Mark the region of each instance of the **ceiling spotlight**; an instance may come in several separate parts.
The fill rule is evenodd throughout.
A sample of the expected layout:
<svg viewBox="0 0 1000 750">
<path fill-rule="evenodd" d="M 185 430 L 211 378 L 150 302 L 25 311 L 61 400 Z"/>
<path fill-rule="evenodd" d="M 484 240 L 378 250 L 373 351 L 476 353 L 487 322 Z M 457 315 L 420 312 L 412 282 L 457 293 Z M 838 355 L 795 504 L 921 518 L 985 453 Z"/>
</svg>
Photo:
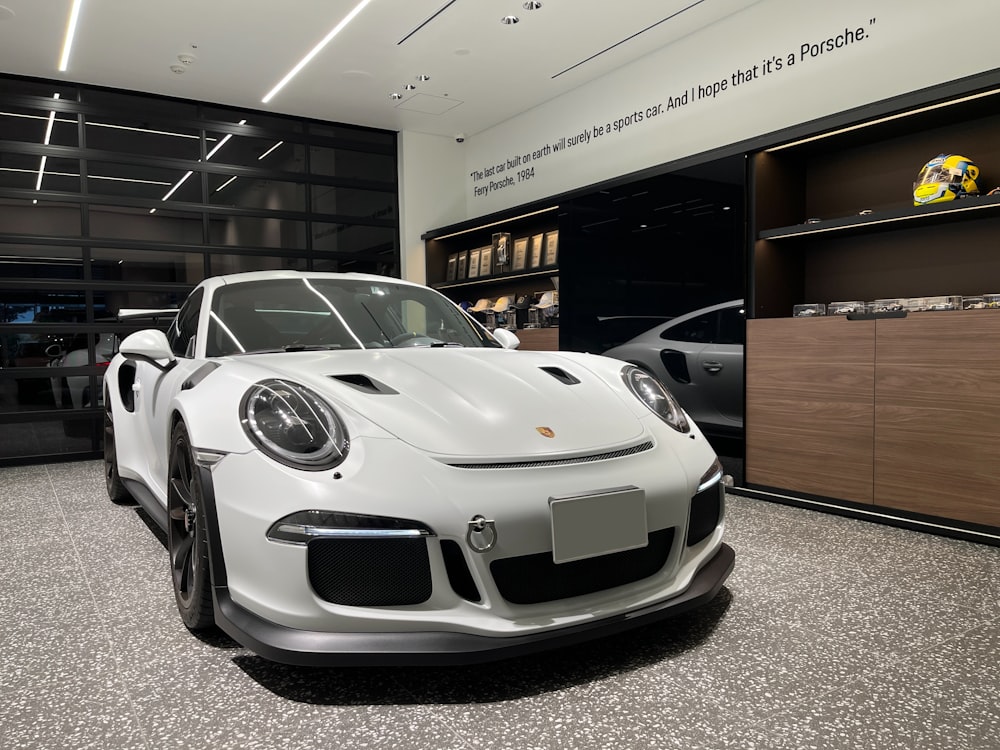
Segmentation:
<svg viewBox="0 0 1000 750">
<path fill-rule="evenodd" d="M 411 84 L 407 83 L 409 84 L 405 84 L 403 88 L 408 91 L 413 90 L 417 88 L 415 84 Z"/>
<path fill-rule="evenodd" d="M 416 80 L 417 80 L 421 82 L 425 82 L 430 80 L 430 76 L 428 75 L 422 74 L 416 76 Z"/>
<path fill-rule="evenodd" d="M 187 65 L 191 65 L 195 60 L 195 56 L 191 54 L 186 53 L 182 53 L 177 56 L 177 58 L 182 64 Z"/>
<path fill-rule="evenodd" d="M 401 99 L 402 99 L 402 94 L 395 92 L 394 92 L 389 95 L 390 100 L 397 101 Z"/>
<path fill-rule="evenodd" d="M 519 17 L 512 15 L 507 15 L 501 18 L 501 23 L 505 25 L 513 25 L 519 22 Z"/>
<path fill-rule="evenodd" d="M 527 0 L 523 3 L 522 7 L 526 10 L 530 11 L 540 9 L 542 6 L 542 2 L 539 0 Z"/>
<path fill-rule="evenodd" d="M 176 74 L 182 74 L 186 72 L 186 67 L 181 64 L 174 64 L 169 67 L 171 71 Z"/>
</svg>

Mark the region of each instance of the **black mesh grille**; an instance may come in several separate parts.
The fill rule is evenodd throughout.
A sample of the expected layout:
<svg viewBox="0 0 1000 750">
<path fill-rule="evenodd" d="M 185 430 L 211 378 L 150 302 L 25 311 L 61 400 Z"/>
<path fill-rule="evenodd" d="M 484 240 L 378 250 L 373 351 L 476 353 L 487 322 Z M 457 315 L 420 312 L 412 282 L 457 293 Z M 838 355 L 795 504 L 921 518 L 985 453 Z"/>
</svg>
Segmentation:
<svg viewBox="0 0 1000 750">
<path fill-rule="evenodd" d="M 719 482 L 697 494 L 692 499 L 689 512 L 689 521 L 687 537 L 687 545 L 691 546 L 701 541 L 710 535 L 720 522 L 724 492 L 723 485 Z"/>
<path fill-rule="evenodd" d="M 670 528 L 650 533 L 647 547 L 560 564 L 554 563 L 551 552 L 542 553 L 493 561 L 489 567 L 500 594 L 508 601 L 517 604 L 533 604 L 592 593 L 634 582 L 653 575 L 661 569 L 669 556 L 675 529 Z"/>
<path fill-rule="evenodd" d="M 457 595 L 471 602 L 481 602 L 481 595 L 472 576 L 460 546 L 457 542 L 450 540 L 441 540 L 441 549 L 450 584 Z"/>
<path fill-rule="evenodd" d="M 425 538 L 389 539 L 334 539 L 314 539 L 308 546 L 308 567 L 310 584 L 319 597 L 332 603 L 354 606 L 393 606 L 419 604 L 426 601 L 432 593 L 431 574 Z"/>
</svg>

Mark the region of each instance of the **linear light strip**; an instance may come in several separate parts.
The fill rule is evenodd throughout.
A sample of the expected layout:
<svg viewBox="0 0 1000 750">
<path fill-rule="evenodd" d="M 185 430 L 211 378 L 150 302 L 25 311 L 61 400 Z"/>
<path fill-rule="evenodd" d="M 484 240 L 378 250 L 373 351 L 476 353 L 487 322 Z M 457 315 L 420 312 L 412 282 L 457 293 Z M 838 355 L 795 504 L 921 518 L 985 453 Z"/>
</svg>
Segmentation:
<svg viewBox="0 0 1000 750">
<path fill-rule="evenodd" d="M 846 133 L 918 114 L 993 95 L 999 93 L 1000 88 L 987 91 L 914 109 L 846 127 L 765 149 L 766 153 L 774 152 L 815 141 Z"/>
<path fill-rule="evenodd" d="M 284 141 L 279 141 L 266 151 L 260 156 L 259 155 L 258 160 L 262 160 L 282 145 L 284 144 Z"/>
<path fill-rule="evenodd" d="M 171 183 L 163 181 L 149 180 L 134 178 L 126 178 L 88 174 L 88 179 L 124 182 L 165 186 L 169 186 Z M 4 167 L 0 167 L 0 172 L 29 173 L 34 174 L 37 170 L 20 168 Z M 55 171 L 49 171 L 45 174 L 58 177 L 80 177 L 80 173 L 70 173 Z"/>
<path fill-rule="evenodd" d="M 55 116 L 55 110 L 50 110 L 44 137 L 43 145 L 48 146 L 50 142 Z M 45 171 L 45 167 L 47 160 L 47 155 L 43 155 L 41 158 L 35 190 L 40 191 Z M 52 98 L 57 101 L 60 97 L 59 93 L 55 93 Z M 37 204 L 37 200 L 33 200 L 33 204 Z"/>
<path fill-rule="evenodd" d="M 296 75 L 346 26 L 368 5 L 371 0 L 362 0 L 350 13 L 327 34 L 322 41 L 318 44 L 270 91 L 262 98 L 262 103 L 267 103 Z"/>
<path fill-rule="evenodd" d="M 82 0 L 73 0 L 72 6 L 58 68 L 59 72 L 65 72 L 68 68 L 69 59 L 82 5 Z"/>
<path fill-rule="evenodd" d="M 452 233 L 432 238 L 434 240 L 440 240 L 455 237 L 502 224 L 506 224 L 510 222 L 552 211 L 556 210 L 560 207 L 556 205 L 517 216 L 489 223 Z"/>
<path fill-rule="evenodd" d="M 144 133 L 197 140 L 201 137 L 197 134 L 189 134 L 151 129 L 88 121 L 87 126 L 124 130 L 132 132 Z M 47 116 L 8 112 L 0 112 L 0 117 L 14 117 L 28 119 L 46 119 Z M 77 118 L 55 118 L 56 122 L 71 124 L 77 124 Z M 218 140 L 214 137 L 206 135 L 206 141 L 212 141 Z"/>
<path fill-rule="evenodd" d="M 189 171 L 160 199 L 165 202 L 186 180 L 192 176 L 193 171 Z M 233 134 L 227 134 L 206 156 L 205 161 L 210 160 L 231 138 Z M 243 119 L 237 124 L 242 125 L 246 124 L 247 120 Z M 154 208 L 148 212 L 153 215 L 158 209 Z"/>
</svg>

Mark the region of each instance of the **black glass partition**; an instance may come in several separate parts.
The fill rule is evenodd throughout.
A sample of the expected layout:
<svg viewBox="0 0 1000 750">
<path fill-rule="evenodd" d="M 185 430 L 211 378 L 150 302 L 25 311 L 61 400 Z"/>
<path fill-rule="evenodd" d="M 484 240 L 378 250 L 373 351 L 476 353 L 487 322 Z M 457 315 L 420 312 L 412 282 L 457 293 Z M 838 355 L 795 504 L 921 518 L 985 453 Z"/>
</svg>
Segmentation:
<svg viewBox="0 0 1000 750">
<path fill-rule="evenodd" d="M 96 456 L 101 448 L 101 381 L 109 355 L 119 339 L 141 325 L 118 318 L 122 309 L 176 307 L 205 276 L 268 269 L 363 271 L 399 276 L 399 249 L 396 133 L 56 82 L 0 75 L 0 464 Z"/>
</svg>

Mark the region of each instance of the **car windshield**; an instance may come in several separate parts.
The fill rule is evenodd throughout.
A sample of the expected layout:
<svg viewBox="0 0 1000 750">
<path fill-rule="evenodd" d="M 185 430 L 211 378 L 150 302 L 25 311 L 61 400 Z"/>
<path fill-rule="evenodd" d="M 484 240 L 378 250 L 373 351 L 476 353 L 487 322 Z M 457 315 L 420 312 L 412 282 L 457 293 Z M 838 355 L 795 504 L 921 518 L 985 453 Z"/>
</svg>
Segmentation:
<svg viewBox="0 0 1000 750">
<path fill-rule="evenodd" d="M 329 349 L 364 349 L 419 346 L 428 347 L 500 347 L 485 330 L 473 324 L 459 308 L 443 296 L 427 288 L 385 280 L 308 277 L 299 279 L 276 279 L 242 282 L 221 287 L 213 294 L 205 355 L 215 356 L 264 351 L 295 351 Z"/>
</svg>

